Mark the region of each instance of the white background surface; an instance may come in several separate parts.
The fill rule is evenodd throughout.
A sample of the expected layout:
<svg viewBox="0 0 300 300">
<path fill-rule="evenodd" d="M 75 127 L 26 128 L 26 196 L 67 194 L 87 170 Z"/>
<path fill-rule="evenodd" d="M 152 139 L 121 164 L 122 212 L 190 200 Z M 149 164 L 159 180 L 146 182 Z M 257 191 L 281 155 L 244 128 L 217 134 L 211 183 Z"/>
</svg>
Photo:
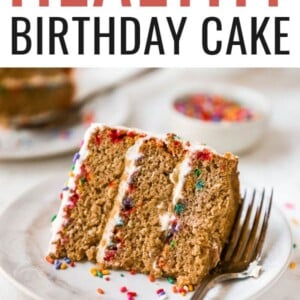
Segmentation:
<svg viewBox="0 0 300 300">
<path fill-rule="evenodd" d="M 285 212 L 294 234 L 294 239 L 298 248 L 294 249 L 292 260 L 296 262 L 297 266 L 295 270 L 288 269 L 282 279 L 259 299 L 294 300 L 299 299 L 300 289 L 299 285 L 300 273 L 300 227 L 298 223 L 300 214 L 300 92 L 300 69 L 248 69 L 208 70 L 202 69 L 185 70 L 167 69 L 156 75 L 152 75 L 146 80 L 142 80 L 133 86 L 129 86 L 126 91 L 132 100 L 132 117 L 128 125 L 139 127 L 154 131 L 164 130 L 167 123 L 167 107 L 164 103 L 162 94 L 178 85 L 187 81 L 198 80 L 202 83 L 206 81 L 213 82 L 242 84 L 249 87 L 253 87 L 266 94 L 272 105 L 272 110 L 271 126 L 263 143 L 258 148 L 240 157 L 240 164 L 241 180 L 244 185 L 256 187 L 275 187 L 275 202 Z M 10 162 L 0 162 L 0 212 L 16 198 L 29 188 L 53 175 L 63 173 L 67 176 L 71 164 L 72 154 L 60 157 L 41 160 Z M 29 299 L 13 286 L 0 274 L 0 299 L 14 299 L 18 300 Z M 114 73 L 102 68 L 99 72 L 99 82 L 102 82 L 101 78 L 107 78 Z M 286 202 L 292 204 L 296 209 L 286 209 Z"/>
</svg>

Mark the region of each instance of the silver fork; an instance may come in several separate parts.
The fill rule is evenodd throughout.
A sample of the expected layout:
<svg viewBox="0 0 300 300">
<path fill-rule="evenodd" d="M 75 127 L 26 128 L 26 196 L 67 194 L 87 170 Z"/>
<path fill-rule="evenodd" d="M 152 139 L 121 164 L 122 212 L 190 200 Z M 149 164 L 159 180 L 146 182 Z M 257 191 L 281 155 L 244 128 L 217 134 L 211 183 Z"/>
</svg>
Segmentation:
<svg viewBox="0 0 300 300">
<path fill-rule="evenodd" d="M 203 299 L 208 291 L 216 285 L 225 281 L 235 279 L 243 279 L 251 277 L 258 277 L 262 267 L 260 263 L 263 245 L 267 230 L 271 209 L 273 197 L 273 189 L 268 197 L 267 197 L 264 189 L 260 195 L 257 194 L 256 190 L 253 191 L 248 202 L 247 192 L 245 192 L 242 203 L 237 214 L 229 242 L 223 250 L 220 262 L 214 270 L 202 280 L 199 286 L 196 290 L 191 300 L 199 300 Z M 255 212 L 253 212 L 255 206 Z"/>
</svg>

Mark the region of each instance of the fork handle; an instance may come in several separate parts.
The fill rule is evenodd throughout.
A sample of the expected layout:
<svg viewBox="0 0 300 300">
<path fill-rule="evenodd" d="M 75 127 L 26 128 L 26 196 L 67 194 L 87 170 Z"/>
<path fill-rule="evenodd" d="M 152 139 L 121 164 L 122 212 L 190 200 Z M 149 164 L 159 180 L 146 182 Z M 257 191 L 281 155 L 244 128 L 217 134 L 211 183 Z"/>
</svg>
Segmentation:
<svg viewBox="0 0 300 300">
<path fill-rule="evenodd" d="M 190 300 L 202 300 L 210 289 L 214 287 L 216 284 L 232 279 L 243 278 L 245 277 L 241 274 L 237 273 L 228 273 L 224 274 L 214 274 L 206 276 L 201 282 L 200 286 L 198 287 L 193 296 Z"/>
</svg>

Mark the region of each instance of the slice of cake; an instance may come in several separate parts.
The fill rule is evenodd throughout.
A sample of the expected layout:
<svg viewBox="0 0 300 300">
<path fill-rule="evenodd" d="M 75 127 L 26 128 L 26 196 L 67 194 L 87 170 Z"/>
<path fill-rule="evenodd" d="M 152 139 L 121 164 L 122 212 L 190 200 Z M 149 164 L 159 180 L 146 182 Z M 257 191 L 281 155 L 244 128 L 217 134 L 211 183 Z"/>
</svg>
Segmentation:
<svg viewBox="0 0 300 300">
<path fill-rule="evenodd" d="M 62 192 L 62 203 L 57 217 L 53 224 L 53 233 L 50 245 L 49 255 L 53 258 L 69 257 L 73 260 L 81 260 L 85 258 L 97 261 L 102 267 L 134 271 L 142 273 L 151 274 L 156 277 L 169 276 L 177 278 L 177 285 L 196 284 L 218 263 L 222 249 L 229 235 L 240 200 L 237 167 L 238 159 L 231 154 L 219 155 L 205 146 L 190 144 L 179 139 L 176 135 L 156 136 L 135 129 L 115 128 L 99 124 L 93 124 L 87 132 L 80 152 L 75 155 L 73 169 L 67 185 Z"/>
<path fill-rule="evenodd" d="M 67 109 L 73 103 L 75 92 L 75 88 L 72 69 L 64 68 L 0 68 L 0 119 L 5 121 L 15 117 L 22 117 L 24 118 L 50 111 L 54 111 Z"/>
</svg>

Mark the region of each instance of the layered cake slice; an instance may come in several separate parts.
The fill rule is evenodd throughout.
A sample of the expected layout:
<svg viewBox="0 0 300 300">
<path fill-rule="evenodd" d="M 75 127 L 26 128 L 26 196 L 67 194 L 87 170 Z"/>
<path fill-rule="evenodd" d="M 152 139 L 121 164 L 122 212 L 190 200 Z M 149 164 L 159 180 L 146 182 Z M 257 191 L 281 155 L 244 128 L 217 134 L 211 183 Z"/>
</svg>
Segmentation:
<svg viewBox="0 0 300 300">
<path fill-rule="evenodd" d="M 54 258 L 68 257 L 74 260 L 88 259 L 97 261 L 102 267 L 134 271 L 142 273 L 151 274 L 155 277 L 171 276 L 177 278 L 177 285 L 196 284 L 218 263 L 222 249 L 229 235 L 240 200 L 237 167 L 238 159 L 231 154 L 219 155 L 207 147 L 199 145 L 192 145 L 179 139 L 176 135 L 156 136 L 138 130 L 122 128 L 113 128 L 100 124 L 93 124 L 87 132 L 81 150 L 75 157 L 73 171 L 67 185 L 62 194 L 62 202 L 57 218 L 54 223 L 50 249 L 50 256 Z"/>
<path fill-rule="evenodd" d="M 16 117 L 20 117 L 24 118 L 50 111 L 64 110 L 71 106 L 74 99 L 75 91 L 75 86 L 73 76 L 73 70 L 66 68 L 0 68 L 0 121 L 7 121 L 12 118 Z"/>
</svg>

